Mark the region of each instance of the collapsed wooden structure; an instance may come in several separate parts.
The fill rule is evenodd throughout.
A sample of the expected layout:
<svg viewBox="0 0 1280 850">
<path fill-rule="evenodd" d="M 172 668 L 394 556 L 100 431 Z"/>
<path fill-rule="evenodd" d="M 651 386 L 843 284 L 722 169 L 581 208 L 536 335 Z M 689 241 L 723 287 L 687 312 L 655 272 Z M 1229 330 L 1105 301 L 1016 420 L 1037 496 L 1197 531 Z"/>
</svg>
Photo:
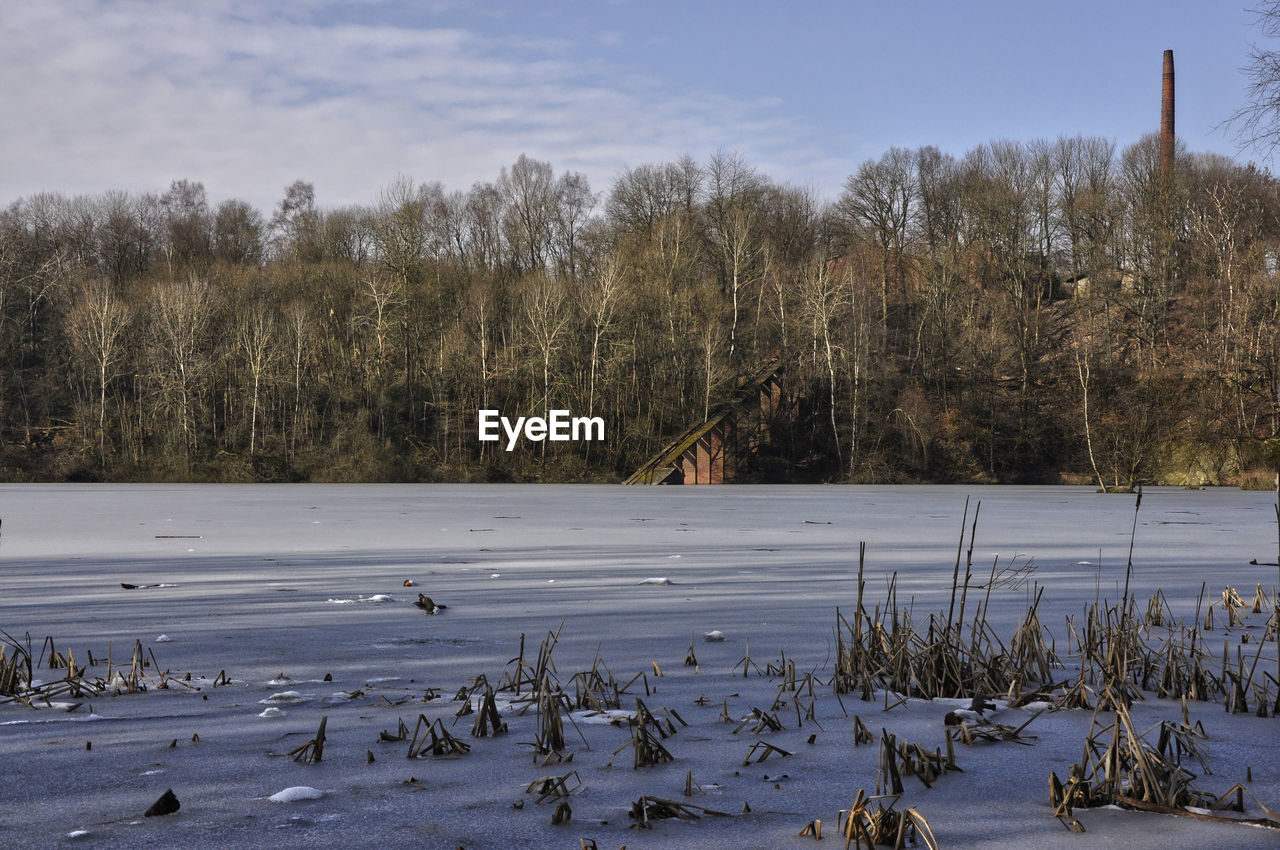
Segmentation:
<svg viewBox="0 0 1280 850">
<path fill-rule="evenodd" d="M 744 458 L 768 440 L 773 422 L 783 410 L 784 398 L 781 382 L 781 365 L 776 359 L 741 383 L 730 399 L 714 408 L 704 422 L 693 425 L 651 458 L 626 480 L 623 484 L 722 484 L 734 480 Z"/>
</svg>

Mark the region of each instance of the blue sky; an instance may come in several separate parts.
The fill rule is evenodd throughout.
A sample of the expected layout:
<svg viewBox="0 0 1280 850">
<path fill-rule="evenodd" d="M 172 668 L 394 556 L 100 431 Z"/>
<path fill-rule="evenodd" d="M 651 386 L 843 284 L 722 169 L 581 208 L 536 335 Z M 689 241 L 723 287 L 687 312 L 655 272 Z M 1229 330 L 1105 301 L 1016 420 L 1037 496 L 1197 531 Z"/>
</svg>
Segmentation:
<svg viewBox="0 0 1280 850">
<path fill-rule="evenodd" d="M 239 196 L 269 212 L 295 178 L 312 181 L 322 206 L 369 203 L 399 174 L 460 189 L 490 179 L 522 153 L 586 174 L 599 192 L 625 167 L 691 155 L 702 161 L 717 149 L 738 151 L 771 177 L 833 197 L 850 171 L 889 147 L 932 144 L 957 155 L 988 139 L 1101 135 L 1125 145 L 1158 128 L 1162 50 L 1174 49 L 1178 75 L 1178 132 L 1191 150 L 1236 154 L 1232 137 L 1216 128 L 1244 99 L 1243 67 L 1251 43 L 1261 40 L 1245 0 L 1189 2 L 792 2 L 405 2 L 301 0 L 280 3 L 45 0 L 37 4 L 0 0 L 0 204 L 43 190 L 77 194 L 110 190 L 159 191 L 176 177 L 203 181 L 214 200 Z"/>
</svg>

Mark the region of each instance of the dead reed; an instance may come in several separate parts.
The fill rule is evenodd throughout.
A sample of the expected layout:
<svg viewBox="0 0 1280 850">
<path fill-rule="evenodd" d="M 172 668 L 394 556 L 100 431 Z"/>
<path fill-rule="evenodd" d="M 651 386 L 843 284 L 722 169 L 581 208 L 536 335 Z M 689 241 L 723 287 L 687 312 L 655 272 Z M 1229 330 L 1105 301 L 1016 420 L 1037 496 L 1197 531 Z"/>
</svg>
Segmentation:
<svg viewBox="0 0 1280 850">
<path fill-rule="evenodd" d="M 939 845 L 927 821 L 914 807 L 902 812 L 893 809 L 899 798 L 899 794 L 882 794 L 868 796 L 860 789 L 849 809 L 839 811 L 837 823 L 840 832 L 846 839 L 846 850 L 851 847 L 872 850 L 877 846 L 900 848 L 920 842 L 930 850 L 938 850 Z"/>
</svg>

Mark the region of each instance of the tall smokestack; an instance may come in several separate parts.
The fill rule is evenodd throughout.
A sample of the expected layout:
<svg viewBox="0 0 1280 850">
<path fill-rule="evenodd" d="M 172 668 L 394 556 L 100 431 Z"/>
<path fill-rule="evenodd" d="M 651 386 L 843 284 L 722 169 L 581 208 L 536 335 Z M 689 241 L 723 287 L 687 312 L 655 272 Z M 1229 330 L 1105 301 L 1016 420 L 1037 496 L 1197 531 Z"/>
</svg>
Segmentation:
<svg viewBox="0 0 1280 850">
<path fill-rule="evenodd" d="M 1172 178 L 1174 161 L 1175 141 L 1175 105 L 1174 70 L 1173 51 L 1170 49 L 1163 52 L 1163 79 L 1159 166 L 1161 181 L 1167 181 Z"/>
</svg>

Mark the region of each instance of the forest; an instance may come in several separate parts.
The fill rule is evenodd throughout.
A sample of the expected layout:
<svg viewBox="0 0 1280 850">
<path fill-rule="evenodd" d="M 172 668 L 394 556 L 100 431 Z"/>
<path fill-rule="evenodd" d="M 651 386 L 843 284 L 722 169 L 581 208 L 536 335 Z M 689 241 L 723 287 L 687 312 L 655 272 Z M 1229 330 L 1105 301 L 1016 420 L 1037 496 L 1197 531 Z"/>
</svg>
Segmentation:
<svg viewBox="0 0 1280 850">
<path fill-rule="evenodd" d="M 1147 483 L 1271 486 L 1280 456 L 1280 194 L 1269 172 L 1219 155 L 1177 151 L 1173 173 L 1161 172 L 1155 135 L 1123 148 L 1103 137 L 988 142 L 958 156 L 931 147 L 892 149 L 858 167 L 834 198 L 775 181 L 734 152 L 626 168 L 600 192 L 581 175 L 526 156 L 465 191 L 404 176 L 372 192 L 369 206 L 321 207 L 313 183 L 295 181 L 269 215 L 238 199 L 212 204 L 202 183 L 177 179 L 164 194 L 31 195 L 0 210 L 0 478 L 12 481 L 617 481 L 732 392 L 741 378 L 776 358 L 784 367 L 790 418 L 742 475 L 745 480 L 859 482 L 1071 482 L 1118 488 Z M 606 420 L 604 442 L 525 445 L 513 452 L 477 439 L 477 410 L 536 416 L 554 408 Z"/>
</svg>

